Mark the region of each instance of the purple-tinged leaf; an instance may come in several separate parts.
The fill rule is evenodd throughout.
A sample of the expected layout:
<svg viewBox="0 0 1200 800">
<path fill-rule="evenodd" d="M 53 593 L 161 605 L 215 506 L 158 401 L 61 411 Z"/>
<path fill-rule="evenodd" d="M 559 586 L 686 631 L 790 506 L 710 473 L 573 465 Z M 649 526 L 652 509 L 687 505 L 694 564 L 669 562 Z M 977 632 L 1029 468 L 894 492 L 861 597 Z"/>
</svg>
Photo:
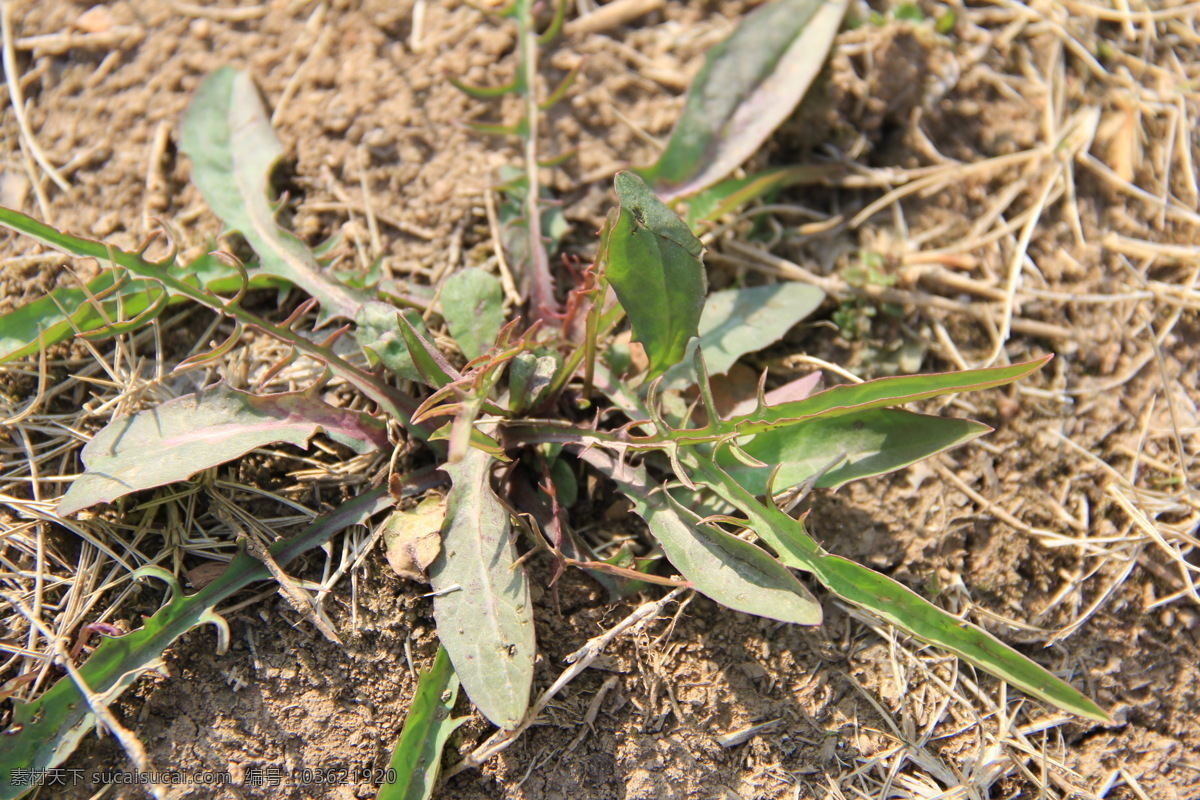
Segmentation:
<svg viewBox="0 0 1200 800">
<path fill-rule="evenodd" d="M 322 433 L 360 453 L 388 446 L 385 423 L 364 413 L 333 407 L 306 391 L 257 396 L 219 384 L 153 408 L 111 421 L 82 450 L 85 472 L 75 480 L 59 505 L 59 513 L 66 515 L 134 492 L 184 480 L 200 471 L 235 459 L 259 447 L 282 442 L 304 447 L 315 434 Z"/>
<path fill-rule="evenodd" d="M 789 382 L 765 394 L 764 399 L 767 405 L 774 405 L 789 402 L 797 402 L 811 396 L 819 385 L 823 376 L 819 371 Z"/>
<path fill-rule="evenodd" d="M 816 417 L 833 418 L 874 408 L 893 407 L 908 403 L 961 392 L 981 390 L 1006 385 L 1036 372 L 1050 360 L 1052 355 L 1034 360 L 1006 366 L 963 371 L 882 378 L 858 384 L 841 385 L 815 394 L 803 400 L 757 410 L 751 414 L 732 418 L 722 423 L 723 430 L 748 435 L 794 425 Z M 689 431 L 675 435 L 679 439 L 697 440 Z"/>
<path fill-rule="evenodd" d="M 763 404 L 769 406 L 800 401 L 812 395 L 820 383 L 823 376 L 821 372 L 817 371 L 789 382 L 763 395 Z M 758 398 L 751 397 L 737 403 L 730 412 L 727 418 L 735 417 L 750 414 L 758 405 Z"/>
<path fill-rule="evenodd" d="M 745 19 L 728 39 L 713 48 L 690 88 L 684 110 L 659 161 L 641 172 L 665 201 L 693 194 L 723 178 L 749 157 L 794 110 L 821 69 L 848 4 L 848 0 L 780 0 L 763 6 Z"/>
<path fill-rule="evenodd" d="M 510 266 L 520 283 L 519 295 L 528 298 L 531 320 L 549 322 L 559 310 L 550 260 L 558 251 L 570 227 L 563 214 L 561 203 L 555 201 L 554 195 L 546 186 L 539 186 L 537 198 L 529 198 L 529 176 L 512 167 L 501 167 L 499 172 L 502 201 L 497 209 L 502 245 Z"/>
<path fill-rule="evenodd" d="M 269 180 L 272 169 L 285 152 L 274 132 L 258 91 L 248 74 L 223 66 L 204 80 L 191 101 L 183 123 L 182 150 L 193 160 L 193 179 L 207 203 L 229 230 L 241 233 L 260 258 L 261 272 L 291 281 L 320 302 L 320 325 L 336 317 L 354 319 L 360 305 L 371 297 L 366 293 L 348 288 L 325 276 L 311 250 L 297 237 L 275 222 L 275 209 L 271 201 Z"/>
</svg>

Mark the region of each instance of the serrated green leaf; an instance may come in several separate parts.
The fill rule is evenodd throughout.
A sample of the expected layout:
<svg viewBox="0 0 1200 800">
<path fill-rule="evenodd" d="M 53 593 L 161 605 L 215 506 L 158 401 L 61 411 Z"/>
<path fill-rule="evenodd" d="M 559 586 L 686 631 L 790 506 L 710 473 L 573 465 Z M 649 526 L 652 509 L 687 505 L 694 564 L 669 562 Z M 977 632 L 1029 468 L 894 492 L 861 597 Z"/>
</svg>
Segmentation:
<svg viewBox="0 0 1200 800">
<path fill-rule="evenodd" d="M 1028 375 L 1044 366 L 1052 358 L 1048 356 L 1037 360 L 1009 366 L 949 373 L 885 378 L 860 384 L 839 386 L 800 400 L 759 408 L 749 413 L 724 419 L 710 419 L 704 427 L 675 430 L 663 425 L 656 431 L 644 425 L 621 437 L 601 431 L 552 429 L 515 420 L 504 427 L 509 446 L 542 442 L 607 444 L 621 450 L 657 450 L 674 451 L 679 448 L 709 443 L 734 442 L 768 431 L 802 425 L 818 418 L 833 419 L 878 408 L 892 407 L 933 397 L 1005 385 Z M 603 374 L 598 366 L 596 384 L 617 406 L 636 419 L 646 419 L 651 412 L 650 407 L 637 402 L 620 389 L 606 369 Z M 608 375 L 602 385 L 600 374 Z"/>
<path fill-rule="evenodd" d="M 443 749 L 451 734 L 467 720 L 467 716 L 456 718 L 451 716 L 457 697 L 459 682 L 445 648 L 440 646 L 434 663 L 430 670 L 421 675 L 400 736 L 394 750 L 390 765 L 396 776 L 396 781 L 382 784 L 375 800 L 430 800 L 435 789 Z"/>
<path fill-rule="evenodd" d="M 698 518 L 678 504 L 663 491 L 653 491 L 643 466 L 632 467 L 595 450 L 579 454 L 581 458 L 611 477 L 632 505 L 634 512 L 644 519 L 669 560 L 697 591 L 734 610 L 796 624 L 819 625 L 822 620 L 822 607 L 806 588 L 780 563 L 758 547 L 714 527 L 696 525 Z"/>
<path fill-rule="evenodd" d="M 118 272 L 107 268 L 87 283 L 87 290 L 65 286 L 54 289 L 50 294 L 0 316 L 0 364 L 25 357 L 69 338 L 76 330 L 87 332 L 104 328 L 109 322 L 133 318 L 150 307 L 154 294 L 162 290 L 159 284 L 143 280 L 132 280 L 117 288 L 114 295 L 99 300 L 103 314 L 88 300 L 112 288 Z M 240 287 L 240 278 L 230 267 L 211 254 L 203 254 L 186 266 L 173 272 L 177 277 L 216 293 L 236 292 Z M 248 269 L 251 288 L 264 288 L 281 284 L 278 279 Z M 64 234 L 55 241 L 46 242 L 67 253 L 81 255 L 72 237 Z M 0 224 L 24 232 L 23 228 L 9 210 L 0 208 Z M 182 302 L 187 299 L 173 294 L 168 301 L 168 305 Z M 92 242 L 98 246 L 103 252 L 103 244 Z"/>
<path fill-rule="evenodd" d="M 476 358 L 486 352 L 491 346 L 504 323 L 503 290 L 499 280 L 488 272 L 477 268 L 469 268 L 452 274 L 445 282 L 441 296 L 442 314 L 448 324 L 451 334 L 468 360 Z"/>
<path fill-rule="evenodd" d="M 891 407 L 950 394 L 992 388 L 1014 382 L 1038 370 L 1053 357 L 1046 357 L 1009 366 L 952 372 L 883 378 L 862 383 L 837 386 L 796 402 L 780 404 L 722 422 L 719 427 L 747 435 L 792 425 L 817 417 L 832 418 L 873 408 Z"/>
<path fill-rule="evenodd" d="M 489 485 L 492 456 L 472 448 L 456 463 L 442 467 L 452 478 L 446 521 L 442 533 L 442 552 L 429 569 L 430 581 L 435 591 L 434 610 L 439 636 L 470 699 L 491 722 L 505 729 L 515 729 L 526 712 L 533 675 L 535 644 L 529 586 L 525 571 L 516 562 L 516 551 L 510 539 L 510 516 Z"/>
<path fill-rule="evenodd" d="M 250 325 L 270 333 L 272 337 L 288 343 L 299 352 L 327 365 L 333 372 L 360 390 L 386 411 L 406 425 L 417 404 L 415 400 L 383 384 L 343 361 L 333 352 L 288 329 L 276 326 L 226 299 L 200 290 L 185 279 L 179 278 L 168 269 L 169 263 L 148 261 L 141 252 L 129 252 L 91 240 L 58 231 L 26 215 L 0 208 L 0 223 L 42 242 L 71 254 L 114 263 L 136 277 L 149 279 L 160 283 L 171 291 L 233 318 L 240 325 Z M 203 358 L 213 358 L 215 353 L 225 352 L 236 343 L 237 336 L 232 336 L 224 344 Z M 424 429 L 418 426 L 409 429 L 413 435 L 423 439 Z"/>
<path fill-rule="evenodd" d="M 683 222 L 653 194 L 641 179 L 627 171 L 621 171 L 614 180 L 620 207 L 610 214 L 603 245 L 604 273 L 630 320 L 635 338 L 644 346 L 650 365 L 648 379 L 659 376 L 683 358 L 688 341 L 696 335 L 703 306 L 707 283 L 701 255 L 704 247 Z"/>
<path fill-rule="evenodd" d="M 819 73 L 848 4 L 848 0 L 776 0 L 748 15 L 728 39 L 712 48 L 690 88 L 682 114 L 658 162 L 641 172 L 665 201 L 693 194 L 726 176 L 750 156 L 793 111 Z"/>
<path fill-rule="evenodd" d="M 680 387 L 695 384 L 696 378 L 691 356 L 697 347 L 702 349 L 711 376 L 725 374 L 743 355 L 763 349 L 782 338 L 793 326 L 816 310 L 826 295 L 815 287 L 798 283 L 783 283 L 756 287 L 731 289 L 712 293 L 706 299 L 698 327 L 698 339 L 692 341 L 687 347 L 683 361 L 668 370 L 664 378 L 664 387 Z"/>
<path fill-rule="evenodd" d="M 141 490 L 184 480 L 199 471 L 227 462 L 266 444 L 287 443 L 305 448 L 312 437 L 321 432 L 361 453 L 388 446 L 385 424 L 363 413 L 330 406 L 308 391 L 261 395 L 235 390 L 222 383 L 129 416 L 113 419 L 81 451 L 86 471 L 76 478 L 59 505 L 59 513 L 64 515 Z"/>
<path fill-rule="evenodd" d="M 427 330 L 423 334 L 424 323 L 417 324 L 407 315 L 397 316 L 400 332 L 410 355 L 411 362 L 415 367 L 422 382 L 436 389 L 440 389 L 460 377 L 432 342 Z"/>
<path fill-rule="evenodd" d="M 816 418 L 793 427 L 780 428 L 762 433 L 740 447 L 744 452 L 769 466 L 753 467 L 741 462 L 727 450 L 722 450 L 717 461 L 730 476 L 756 496 L 764 494 L 771 471 L 778 467 L 774 488 L 779 491 L 807 480 L 841 456 L 846 458 L 816 481 L 815 487 L 837 488 L 851 481 L 883 474 L 905 467 L 937 453 L 961 445 L 989 432 L 991 428 L 981 423 L 963 419 L 932 416 L 894 409 L 872 409 L 832 418 Z"/>
<path fill-rule="evenodd" d="M 689 448 L 681 448 L 677 459 L 692 472 L 694 481 L 703 482 L 747 516 L 751 528 L 777 551 L 781 563 L 810 572 L 833 593 L 917 638 L 947 650 L 1033 696 L 1071 712 L 1100 722 L 1111 722 L 1107 714 L 1078 690 L 978 627 L 941 610 L 892 579 L 840 557 L 829 554 L 808 535 L 802 523 L 770 505 L 760 503 L 710 459 Z"/>
<path fill-rule="evenodd" d="M 401 310 L 387 303 L 372 301 L 362 304 L 356 316 L 356 339 L 373 364 L 380 362 L 395 375 L 413 382 L 423 382 L 422 375 L 414 364 L 398 318 L 401 314 L 423 337 L 430 338 L 430 334 L 420 314 L 410 309 Z"/>
<path fill-rule="evenodd" d="M 319 301 L 321 324 L 336 316 L 353 320 L 360 305 L 371 297 L 368 293 L 350 289 L 323 275 L 314 254 L 299 238 L 277 225 L 270 197 L 270 173 L 285 151 L 276 136 L 256 87 L 248 74 L 224 66 L 209 75 L 196 91 L 183 120 L 182 150 L 193 160 L 193 179 L 207 203 L 229 230 L 241 233 L 260 258 L 262 271 L 294 283 Z"/>
</svg>

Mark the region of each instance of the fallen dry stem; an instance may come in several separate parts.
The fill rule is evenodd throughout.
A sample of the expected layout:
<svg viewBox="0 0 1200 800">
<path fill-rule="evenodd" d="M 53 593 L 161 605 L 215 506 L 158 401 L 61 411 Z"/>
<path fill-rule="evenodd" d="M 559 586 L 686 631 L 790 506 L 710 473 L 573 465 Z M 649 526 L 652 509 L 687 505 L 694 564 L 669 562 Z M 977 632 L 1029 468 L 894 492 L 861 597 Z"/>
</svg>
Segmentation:
<svg viewBox="0 0 1200 800">
<path fill-rule="evenodd" d="M 0 32 L 2 32 L 2 50 L 4 70 L 8 78 L 6 82 L 13 112 L 19 127 L 21 145 L 62 191 L 66 192 L 70 191 L 70 185 L 48 158 L 38 144 L 27 117 L 24 98 L 19 77 L 10 20 L 8 2 L 0 3 Z"/>
<path fill-rule="evenodd" d="M 992 319 L 996 311 L 987 304 L 967 304 L 929 293 L 883 286 L 852 287 L 840 275 L 820 276 L 791 261 L 767 252 L 757 247 L 729 239 L 725 244 L 727 248 L 747 258 L 750 265 L 761 269 L 766 268 L 778 276 L 816 286 L 836 299 L 860 298 L 882 303 L 891 303 L 922 308 L 930 308 L 957 315 L 965 313 L 976 319 Z M 1009 326 L 1014 333 L 1063 341 L 1074 341 L 1080 337 L 1080 332 L 1072 328 L 1052 323 L 1014 317 Z"/>
</svg>

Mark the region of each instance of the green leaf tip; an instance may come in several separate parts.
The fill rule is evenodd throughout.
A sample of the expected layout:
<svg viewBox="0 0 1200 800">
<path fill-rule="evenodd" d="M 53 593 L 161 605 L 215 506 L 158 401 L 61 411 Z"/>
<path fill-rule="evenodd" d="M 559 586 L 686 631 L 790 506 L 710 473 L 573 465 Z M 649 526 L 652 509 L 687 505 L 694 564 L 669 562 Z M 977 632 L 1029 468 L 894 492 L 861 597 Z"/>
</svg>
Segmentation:
<svg viewBox="0 0 1200 800">
<path fill-rule="evenodd" d="M 262 271 L 292 282 L 319 300 L 321 325 L 336 317 L 353 319 L 360 306 L 370 298 L 368 293 L 343 286 L 324 274 L 315 256 L 299 237 L 277 225 L 276 206 L 271 196 L 270 177 L 274 165 L 282 158 L 285 149 L 273 130 L 259 91 L 248 74 L 226 66 L 211 73 L 196 90 L 183 121 L 182 150 L 192 161 L 192 178 L 203 197 L 228 230 L 240 232 L 260 258 Z"/>
<path fill-rule="evenodd" d="M 313 436 L 321 432 L 362 454 L 388 445 L 385 423 L 366 414 L 329 405 L 309 391 L 259 395 L 234 389 L 221 383 L 152 408 L 111 420 L 83 449 L 84 474 L 77 477 L 59 504 L 59 513 L 65 515 L 142 490 L 180 481 L 202 470 L 230 461 L 260 446 L 283 442 L 306 448 Z"/>
<path fill-rule="evenodd" d="M 624 170 L 616 175 L 615 186 L 620 206 L 610 214 L 605 230 L 601 257 L 605 264 L 604 273 L 630 320 L 635 338 L 645 347 L 650 366 L 648 378 L 652 380 L 683 359 L 688 341 L 696 336 L 707 290 L 707 282 L 701 255 L 704 247 L 679 217 L 657 198 L 640 177 Z"/>
<path fill-rule="evenodd" d="M 384 782 L 376 796 L 376 800 L 427 800 L 432 797 L 436 786 L 442 752 L 451 734 L 470 718 L 466 716 L 455 718 L 451 716 L 458 695 L 459 683 L 445 647 L 439 647 L 433 666 L 421 675 L 399 739 L 395 747 L 390 764 L 392 781 Z"/>
<path fill-rule="evenodd" d="M 758 150 L 775 129 L 790 116 L 820 72 L 850 0 L 774 0 L 749 13 L 729 38 L 712 48 L 688 92 L 683 112 L 657 163 L 640 171 L 668 201 L 695 193 L 722 179 Z"/>
<path fill-rule="evenodd" d="M 641 178 L 631 171 L 624 170 L 617 173 L 614 180 L 615 189 L 621 209 L 631 213 L 639 226 L 681 247 L 690 255 L 698 258 L 703 250 L 703 245 L 680 218 L 660 200 Z"/>
</svg>

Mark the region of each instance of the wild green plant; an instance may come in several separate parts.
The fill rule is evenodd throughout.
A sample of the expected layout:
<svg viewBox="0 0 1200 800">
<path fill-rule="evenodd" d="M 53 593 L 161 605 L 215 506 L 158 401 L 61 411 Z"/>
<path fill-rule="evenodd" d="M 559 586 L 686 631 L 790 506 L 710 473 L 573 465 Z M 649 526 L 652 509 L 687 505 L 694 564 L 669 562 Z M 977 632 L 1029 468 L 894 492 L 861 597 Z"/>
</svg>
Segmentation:
<svg viewBox="0 0 1200 800">
<path fill-rule="evenodd" d="M 83 472 L 59 503 L 58 513 L 69 515 L 163 486 L 275 442 L 305 445 L 320 432 L 360 452 L 390 449 L 389 422 L 433 454 L 450 489 L 424 509 L 388 512 L 389 558 L 402 574 L 430 582 L 439 636 L 447 654 L 424 681 L 410 742 L 395 752 L 410 778 L 434 761 L 453 726 L 435 708 L 458 682 L 483 715 L 500 728 L 516 729 L 528 709 L 536 651 L 530 581 L 522 550 L 545 551 L 556 566 L 584 569 L 616 592 L 635 579 L 687 585 L 733 610 L 802 625 L 820 625 L 823 607 L 792 569 L 803 572 L 832 595 L 1065 710 L 1104 722 L 1106 713 L 1069 684 L 967 621 L 947 613 L 892 579 L 823 549 L 789 509 L 804 492 L 890 472 L 985 434 L 983 424 L 904 411 L 903 404 L 1009 384 L 1038 370 L 1047 360 L 964 372 L 888 378 L 816 392 L 808 379 L 766 393 L 764 381 L 732 411 L 719 408 L 710 384 L 745 355 L 774 343 L 819 305 L 823 295 L 811 287 L 785 284 L 707 292 L 702 243 L 662 197 L 689 196 L 691 208 L 722 209 L 755 195 L 746 186 L 778 186 L 778 172 L 721 182 L 771 130 L 745 131 L 744 120 L 780 102 L 775 75 L 799 58 L 812 79 L 814 40 L 827 50 L 845 4 L 782 1 L 762 8 L 708 59 L 679 124 L 660 162 L 638 174 L 620 171 L 596 258 L 561 301 L 554 294 L 541 223 L 546 210 L 537 183 L 535 69 L 538 38 L 528 0 L 516 0 L 521 64 L 514 90 L 526 93 L 526 117 L 513 132 L 525 142 L 523 183 L 510 187 L 523 205 L 531 323 L 505 319 L 500 281 L 480 268 L 457 273 L 442 288 L 439 307 L 418 314 L 382 285 L 372 291 L 336 282 L 302 241 L 276 224 L 267 175 L 282 150 L 249 77 L 226 67 L 202 84 L 185 120 L 184 149 L 194 164 L 194 179 L 214 211 L 252 246 L 257 258 L 247 265 L 226 254 L 180 266 L 174 249 L 159 261 L 56 230 L 18 212 L 0 208 L 0 223 L 73 256 L 96 259 L 105 267 L 102 290 L 57 298 L 60 314 L 19 310 L 5 320 L 9 359 L 46 347 L 48 327 L 68 325 L 93 338 L 118 335 L 146 324 L 168 304 L 187 300 L 215 311 L 233 324 L 231 336 L 199 358 L 217 363 L 249 328 L 289 346 L 293 356 L 310 358 L 376 404 L 373 414 L 332 407 L 313 389 L 272 395 L 218 385 L 111 422 L 82 449 Z M 105 641 L 80 669 L 34 700 L 17 702 L 0 757 L 0 799 L 22 795 L 12 776 L 61 764 L 94 721 L 96 704 L 109 704 L 183 632 L 206 621 L 223 628 L 215 605 L 336 532 L 392 507 L 398 495 L 381 486 L 271 547 L 272 566 L 242 552 L 216 582 L 185 597 L 171 575 L 152 571 L 172 585 L 172 599 L 137 632 Z M 591 469 L 625 495 L 679 578 L 651 571 L 627 552 L 597 553 L 572 530 L 571 507 L 581 502 L 579 477 Z M 242 306 L 246 291 L 266 283 L 295 285 L 311 295 L 285 319 L 272 321 Z M 297 331 L 313 311 L 318 323 L 351 320 L 319 342 Z M 367 367 L 337 354 L 332 344 L 353 327 Z M 615 334 L 627 323 L 646 357 L 640 371 Z M 444 323 L 466 362 L 439 348 L 428 322 Z M 722 70 L 752 53 L 757 63 L 730 84 Z"/>
</svg>

